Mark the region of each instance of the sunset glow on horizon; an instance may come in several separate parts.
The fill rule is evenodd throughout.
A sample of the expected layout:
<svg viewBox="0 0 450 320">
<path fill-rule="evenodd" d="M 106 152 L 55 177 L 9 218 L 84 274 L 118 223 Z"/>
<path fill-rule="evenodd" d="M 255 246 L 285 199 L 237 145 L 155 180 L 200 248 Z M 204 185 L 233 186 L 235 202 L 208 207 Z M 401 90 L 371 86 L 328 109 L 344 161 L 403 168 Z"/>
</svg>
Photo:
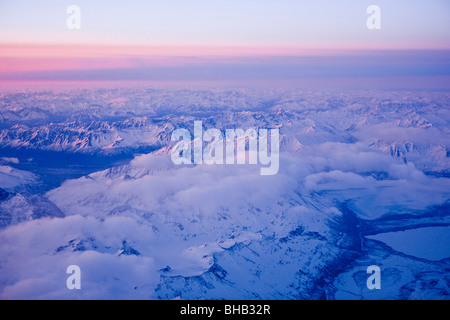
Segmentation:
<svg viewBox="0 0 450 320">
<path fill-rule="evenodd" d="M 376 1 L 381 9 L 381 29 L 369 30 L 365 22 L 370 15 L 366 11 L 373 2 L 361 1 L 357 4 L 349 0 L 293 1 L 289 0 L 273 1 L 179 1 L 135 1 L 130 4 L 114 1 L 101 4 L 82 0 L 74 2 L 60 1 L 3 1 L 0 5 L 0 81 L 54 81 L 159 80 L 192 80 L 258 78 L 398 76 L 416 75 L 421 76 L 449 76 L 450 28 L 450 4 L 444 0 L 418 1 Z M 78 9 L 77 28 L 68 28 L 72 15 L 71 4 Z"/>
</svg>

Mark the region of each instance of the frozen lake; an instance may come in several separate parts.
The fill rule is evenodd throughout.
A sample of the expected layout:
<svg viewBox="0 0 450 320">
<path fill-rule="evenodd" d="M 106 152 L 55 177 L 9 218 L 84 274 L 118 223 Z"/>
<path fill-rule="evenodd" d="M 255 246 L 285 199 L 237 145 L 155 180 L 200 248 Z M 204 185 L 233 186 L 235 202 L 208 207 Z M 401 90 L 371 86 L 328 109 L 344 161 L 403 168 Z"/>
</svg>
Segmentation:
<svg viewBox="0 0 450 320">
<path fill-rule="evenodd" d="M 445 227 L 428 227 L 392 232 L 383 233 L 367 236 L 367 238 L 384 242 L 386 244 L 395 250 L 410 255 L 430 260 L 439 260 L 450 257 L 450 226 Z"/>
</svg>

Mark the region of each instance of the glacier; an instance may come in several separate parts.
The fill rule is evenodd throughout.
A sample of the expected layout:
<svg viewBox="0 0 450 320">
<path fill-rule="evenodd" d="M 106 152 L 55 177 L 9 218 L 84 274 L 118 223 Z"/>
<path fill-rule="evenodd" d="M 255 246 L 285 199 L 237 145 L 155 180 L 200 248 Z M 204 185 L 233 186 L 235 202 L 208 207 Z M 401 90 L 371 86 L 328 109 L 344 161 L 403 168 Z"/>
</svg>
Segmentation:
<svg viewBox="0 0 450 320">
<path fill-rule="evenodd" d="M 322 92 L 298 90 L 226 89 L 176 89 L 123 88 L 31 93 L 3 93 L 0 99 L 0 163 L 0 298 L 5 299 L 23 298 L 67 299 L 448 299 L 450 295 L 450 256 L 447 252 L 433 259 L 397 245 L 399 232 L 433 230 L 441 232 L 443 240 L 426 244 L 449 248 L 450 203 L 449 156 L 449 94 L 444 92 Z M 192 132 L 193 121 L 201 121 L 206 128 L 278 128 L 280 132 L 280 171 L 274 176 L 261 176 L 256 165 L 174 165 L 170 159 L 171 133 L 179 127 Z M 65 267 L 78 264 L 82 272 L 82 290 L 67 290 Z M 381 290 L 371 290 L 366 287 L 366 267 L 377 264 L 381 269 Z"/>
</svg>

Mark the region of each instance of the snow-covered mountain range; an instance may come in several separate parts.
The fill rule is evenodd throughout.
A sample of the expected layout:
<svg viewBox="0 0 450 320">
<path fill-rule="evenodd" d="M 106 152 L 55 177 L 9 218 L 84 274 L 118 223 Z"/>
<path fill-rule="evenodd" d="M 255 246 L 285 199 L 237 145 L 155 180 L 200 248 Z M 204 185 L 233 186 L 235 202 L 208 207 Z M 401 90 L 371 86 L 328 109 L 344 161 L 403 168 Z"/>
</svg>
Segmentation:
<svg viewBox="0 0 450 320">
<path fill-rule="evenodd" d="M 0 151 L 5 150 L 0 175 L 0 213 L 2 220 L 0 235 L 0 297 L 5 298 L 32 298 L 255 299 L 407 299 L 427 298 L 448 299 L 450 293 L 448 272 L 450 260 L 449 94 L 440 92 L 313 92 L 297 90 L 222 90 L 103 89 L 77 91 L 3 94 L 0 100 Z M 280 128 L 280 170 L 275 176 L 261 176 L 256 165 L 173 165 L 169 155 L 173 129 L 185 128 L 192 132 L 194 120 L 201 120 L 205 128 Z M 88 166 L 90 157 L 101 155 L 112 159 L 126 153 L 131 160 L 76 176 L 52 188 L 45 186 L 45 176 L 62 174 L 57 170 L 44 172 L 24 163 L 34 163 L 29 154 L 52 151 L 66 156 L 84 154 L 84 162 L 70 167 Z M 67 290 L 65 268 L 72 264 L 79 265 L 83 273 L 82 290 Z M 382 290 L 371 290 L 366 287 L 366 268 L 371 265 L 381 266 Z M 419 231 L 413 238 L 428 240 L 401 247 L 400 236 L 413 230 Z M 421 249 L 435 255 L 424 256 Z"/>
</svg>

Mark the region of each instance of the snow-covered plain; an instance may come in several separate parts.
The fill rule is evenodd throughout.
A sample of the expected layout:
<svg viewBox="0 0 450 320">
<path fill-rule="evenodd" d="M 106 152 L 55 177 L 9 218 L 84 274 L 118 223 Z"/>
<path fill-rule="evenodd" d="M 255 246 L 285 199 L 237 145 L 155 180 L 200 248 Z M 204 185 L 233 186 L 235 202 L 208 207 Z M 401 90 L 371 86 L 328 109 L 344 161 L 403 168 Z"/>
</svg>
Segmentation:
<svg viewBox="0 0 450 320">
<path fill-rule="evenodd" d="M 449 299 L 450 293 L 449 257 L 442 249 L 438 258 L 415 253 L 421 241 L 411 242 L 406 253 L 397 245 L 399 232 L 405 232 L 402 242 L 416 230 L 439 228 L 441 241 L 428 242 L 423 245 L 449 247 L 450 206 L 449 153 L 449 94 L 440 92 L 318 92 L 295 90 L 181 90 L 129 89 L 3 94 L 0 101 L 0 155 L 6 159 L 17 159 L 0 167 L 0 215 L 3 220 L 0 235 L 0 298 L 20 298 L 69 299 L 87 298 L 140 299 L 408 299 L 422 298 Z M 261 177 L 258 165 L 173 165 L 169 155 L 172 131 L 180 127 L 192 131 L 195 120 L 201 120 L 205 128 L 267 128 L 280 128 L 280 167 L 277 175 Z M 30 153 L 42 151 L 71 155 L 118 157 L 127 153 L 130 161 L 71 179 L 49 189 L 39 170 L 33 173 L 13 168 L 30 161 Z M 79 265 L 82 273 L 82 290 L 66 289 L 66 267 L 73 264 Z M 380 265 L 382 290 L 368 290 L 366 267 Z M 26 159 L 20 159 L 21 150 L 26 150 Z"/>
</svg>

